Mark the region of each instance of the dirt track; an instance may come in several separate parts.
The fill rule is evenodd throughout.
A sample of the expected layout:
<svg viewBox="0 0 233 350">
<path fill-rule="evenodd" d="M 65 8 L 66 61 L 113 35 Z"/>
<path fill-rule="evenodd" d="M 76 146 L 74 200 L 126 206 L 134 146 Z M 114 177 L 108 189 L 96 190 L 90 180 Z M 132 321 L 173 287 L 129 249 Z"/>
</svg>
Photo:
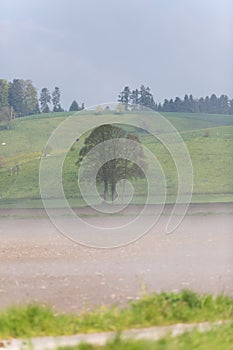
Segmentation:
<svg viewBox="0 0 233 350">
<path fill-rule="evenodd" d="M 150 291 L 175 291 L 186 288 L 191 288 L 200 292 L 206 292 L 217 293 L 222 292 L 233 295 L 233 204 L 212 205 L 194 205 L 190 207 L 188 214 L 173 235 L 166 235 L 163 230 L 168 219 L 166 215 L 162 216 L 156 228 L 135 243 L 122 248 L 108 250 L 87 248 L 73 243 L 61 235 L 51 223 L 42 210 L 0 210 L 0 308 L 4 308 L 8 305 L 25 302 L 37 301 L 53 305 L 56 309 L 73 311 L 99 304 L 121 304 L 140 295 L 143 285 Z M 125 217 L 108 218 L 112 223 L 121 221 Z M 96 217 L 86 218 L 90 223 L 95 224 Z M 87 213 L 83 208 L 83 214 Z"/>
</svg>

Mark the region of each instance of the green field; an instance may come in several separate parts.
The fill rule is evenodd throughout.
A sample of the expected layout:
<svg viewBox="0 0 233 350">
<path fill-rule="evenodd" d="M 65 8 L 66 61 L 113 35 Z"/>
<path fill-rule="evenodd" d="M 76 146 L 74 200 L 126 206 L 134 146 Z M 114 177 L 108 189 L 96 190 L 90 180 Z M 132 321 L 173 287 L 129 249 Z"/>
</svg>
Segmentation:
<svg viewBox="0 0 233 350">
<path fill-rule="evenodd" d="M 233 116 L 198 114 L 163 113 L 165 117 L 175 126 L 180 133 L 190 153 L 193 166 L 194 184 L 192 202 L 233 202 Z M 14 121 L 10 130 L 0 130 L 0 196 L 1 200 L 0 207 L 41 207 L 39 184 L 39 166 L 44 147 L 50 135 L 56 128 L 71 113 L 55 113 L 57 114 L 42 115 L 20 118 Z M 127 132 L 138 134 L 141 142 L 157 156 L 165 175 L 167 191 L 167 203 L 175 202 L 178 181 L 176 167 L 167 149 L 155 138 L 143 130 L 127 126 L 123 126 Z M 63 169 L 63 185 L 65 193 L 72 206 L 78 206 L 85 205 L 80 196 L 80 192 L 77 183 L 77 168 L 76 163 L 79 151 L 84 139 L 84 135 L 72 148 L 67 154 Z M 147 186 L 146 179 L 135 181 L 134 186 L 135 192 L 133 203 L 140 204 L 144 203 Z M 87 114 L 94 118 L 99 118 L 95 113 L 84 111 L 83 115 Z M 159 202 L 159 197 L 154 199 L 154 203 Z M 19 167 L 17 176 L 16 169 L 17 163 Z M 138 115 L 139 120 L 142 115 Z M 2 143 L 7 143 L 3 147 Z"/>
</svg>

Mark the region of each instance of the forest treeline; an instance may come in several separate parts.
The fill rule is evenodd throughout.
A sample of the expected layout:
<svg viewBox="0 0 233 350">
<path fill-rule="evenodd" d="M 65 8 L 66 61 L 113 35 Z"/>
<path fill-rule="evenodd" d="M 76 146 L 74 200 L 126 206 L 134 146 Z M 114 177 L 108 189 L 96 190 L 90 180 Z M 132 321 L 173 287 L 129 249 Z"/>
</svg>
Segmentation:
<svg viewBox="0 0 233 350">
<path fill-rule="evenodd" d="M 13 79 L 12 83 L 4 79 L 0 79 L 0 111 L 5 114 L 14 115 L 14 117 L 22 117 L 42 113 L 56 112 L 60 112 L 64 111 L 61 105 L 61 94 L 59 86 L 58 88 L 56 85 L 51 93 L 47 87 L 42 88 L 39 94 L 39 96 L 36 88 L 31 80 L 17 79 Z M 84 104 L 79 105 L 75 99 L 71 104 L 69 111 L 76 111 L 84 109 Z"/>
<path fill-rule="evenodd" d="M 192 95 L 185 94 L 184 98 L 177 97 L 174 99 L 165 99 L 163 103 L 156 103 L 149 87 L 145 87 L 143 84 L 139 89 L 132 90 L 127 86 L 122 90 L 118 96 L 118 101 L 124 104 L 126 109 L 131 108 L 138 105 L 160 112 L 175 112 L 198 113 L 221 114 L 233 114 L 233 99 L 229 99 L 227 95 L 222 94 L 222 95 L 218 97 L 214 94 L 204 97 L 194 99 Z"/>
<path fill-rule="evenodd" d="M 0 112 L 1 120 L 8 120 L 14 118 L 37 114 L 39 113 L 60 112 L 64 111 L 61 102 L 61 92 L 59 87 L 55 86 L 51 93 L 47 87 L 42 88 L 39 93 L 31 80 L 13 79 L 12 83 L 4 79 L 0 79 Z M 148 108 L 160 112 L 182 112 L 199 113 L 222 114 L 233 114 L 233 99 L 229 99 L 227 95 L 222 95 L 218 97 L 214 94 L 208 96 L 195 99 L 192 95 L 185 95 L 184 98 L 177 97 L 174 99 L 165 99 L 163 103 L 157 103 L 149 87 L 141 85 L 140 88 L 132 90 L 127 86 L 122 90 L 118 96 L 118 101 L 124 104 L 126 110 L 138 106 Z M 74 99 L 69 108 L 69 111 L 78 111 L 84 109 L 84 103 L 79 104 Z"/>
</svg>

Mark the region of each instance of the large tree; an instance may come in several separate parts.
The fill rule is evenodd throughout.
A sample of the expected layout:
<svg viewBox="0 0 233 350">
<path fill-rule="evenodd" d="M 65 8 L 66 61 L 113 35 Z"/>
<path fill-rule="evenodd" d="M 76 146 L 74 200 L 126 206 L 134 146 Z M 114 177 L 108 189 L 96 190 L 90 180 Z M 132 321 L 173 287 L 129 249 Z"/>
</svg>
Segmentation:
<svg viewBox="0 0 233 350">
<path fill-rule="evenodd" d="M 100 163 L 103 164 L 98 171 L 96 180 L 99 184 L 103 183 L 104 187 L 103 194 L 104 201 L 108 199 L 109 191 L 109 186 L 110 188 L 112 202 L 116 196 L 116 185 L 119 180 L 124 179 L 130 179 L 144 176 L 142 170 L 133 162 L 127 159 L 118 158 L 107 161 L 106 160 L 109 154 L 117 154 L 117 147 L 123 147 L 116 142 L 113 143 L 111 148 L 108 148 L 104 142 L 109 140 L 123 138 L 127 139 L 127 138 L 138 142 L 138 147 L 133 146 L 129 143 L 125 142 L 125 153 L 130 159 L 133 155 L 134 160 L 138 159 L 139 163 L 144 161 L 138 158 L 143 158 L 143 153 L 142 148 L 138 139 L 132 136 L 126 134 L 122 128 L 112 125 L 105 124 L 107 125 L 102 125 L 94 129 L 91 133 L 85 140 L 82 148 L 79 153 L 79 158 L 77 162 L 78 165 L 84 160 L 86 155 L 90 152 L 92 148 L 100 144 L 100 147 L 98 153 L 95 152 L 89 160 L 89 162 L 85 164 L 85 175 L 87 180 Z"/>
<path fill-rule="evenodd" d="M 10 107 L 13 107 L 17 117 L 19 117 L 34 114 L 39 113 L 38 99 L 37 94 L 36 88 L 34 87 L 32 81 L 30 80 L 16 79 L 15 78 L 11 84 L 10 82 L 8 98 Z"/>
</svg>

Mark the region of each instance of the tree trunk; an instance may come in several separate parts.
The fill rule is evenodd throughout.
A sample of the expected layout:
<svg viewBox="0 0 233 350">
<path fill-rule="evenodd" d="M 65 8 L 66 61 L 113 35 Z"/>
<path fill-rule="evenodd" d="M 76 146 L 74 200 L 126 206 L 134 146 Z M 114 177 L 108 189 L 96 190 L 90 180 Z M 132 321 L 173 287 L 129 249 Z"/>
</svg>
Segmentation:
<svg viewBox="0 0 233 350">
<path fill-rule="evenodd" d="M 106 181 L 104 181 L 104 200 L 107 201 L 108 199 L 108 182 Z"/>
<path fill-rule="evenodd" d="M 125 191 L 126 180 L 127 172 L 128 161 L 129 160 L 125 159 L 124 175 L 123 183 L 122 196 L 122 202 L 124 201 Z"/>
<path fill-rule="evenodd" d="M 116 185 L 114 181 L 111 185 L 111 189 L 112 203 L 115 199 L 116 195 Z"/>
</svg>

